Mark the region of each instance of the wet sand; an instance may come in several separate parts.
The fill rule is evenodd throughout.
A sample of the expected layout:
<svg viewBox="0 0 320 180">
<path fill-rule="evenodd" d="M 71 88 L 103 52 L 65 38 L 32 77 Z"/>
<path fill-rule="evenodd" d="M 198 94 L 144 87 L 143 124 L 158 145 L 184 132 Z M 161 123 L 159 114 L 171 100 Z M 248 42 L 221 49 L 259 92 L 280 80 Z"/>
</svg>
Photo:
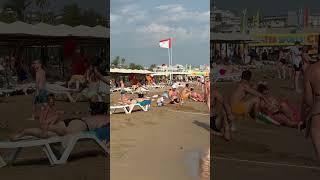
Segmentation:
<svg viewBox="0 0 320 180">
<path fill-rule="evenodd" d="M 320 178 L 320 163 L 315 161 L 315 157 L 310 139 L 305 139 L 304 134 L 295 129 L 270 125 L 260 124 L 248 120 L 236 121 L 237 128 L 237 132 L 233 133 L 233 142 L 227 142 L 220 138 L 211 136 L 212 160 L 213 166 L 211 166 L 212 174 L 213 179 L 230 179 L 245 180 L 249 178 L 262 180 L 279 179 L 289 179 L 294 180 L 302 179 L 315 180 Z M 301 102 L 301 96 L 289 89 L 290 85 L 288 81 L 274 79 L 271 72 L 267 72 L 268 76 L 264 76 L 260 73 L 254 72 L 254 80 L 267 81 L 272 92 L 275 96 L 283 99 L 287 99 L 292 103 L 297 103 Z M 229 96 L 235 86 L 234 83 L 218 83 L 217 86 L 225 96 Z"/>
<path fill-rule="evenodd" d="M 6 180 L 19 180 L 23 179 L 44 180 L 61 180 L 65 179 L 70 180 L 103 180 L 108 179 L 109 169 L 109 157 L 105 157 L 101 151 L 94 143 L 88 142 L 81 142 L 76 145 L 74 151 L 72 152 L 72 156 L 67 164 L 51 167 L 43 151 L 39 148 L 27 148 L 19 154 L 18 161 L 12 166 L 0 168 L 0 178 Z M 7 103 L 0 103 L 0 115 L 1 113 L 0 123 L 4 125 L 8 123 L 8 128 L 4 127 L 0 127 L 0 139 L 2 140 L 7 139 L 9 135 L 24 128 L 33 127 L 38 126 L 37 122 L 28 120 L 27 119 L 31 117 L 31 113 L 32 107 L 31 108 L 32 96 L 14 96 L 6 99 Z M 68 112 L 82 112 L 84 115 L 88 110 L 86 102 L 73 103 L 58 101 L 56 104 L 59 109 L 63 108 Z M 7 150 L 0 150 L 0 153 L 7 153 Z"/>
<path fill-rule="evenodd" d="M 122 114 L 111 114 L 111 179 L 124 180 L 130 179 L 133 180 L 162 180 L 166 179 L 187 180 L 193 180 L 198 179 L 197 174 L 197 170 L 201 154 L 208 149 L 210 141 L 209 130 L 209 114 L 205 103 L 188 102 L 181 107 L 173 105 L 168 105 L 164 107 L 154 107 L 155 103 L 154 101 L 152 108 L 149 112 L 136 111 L 128 115 Z M 115 93 L 112 97 L 113 104 L 119 99 L 119 95 Z M 150 93 L 151 96 L 156 93 Z"/>
</svg>

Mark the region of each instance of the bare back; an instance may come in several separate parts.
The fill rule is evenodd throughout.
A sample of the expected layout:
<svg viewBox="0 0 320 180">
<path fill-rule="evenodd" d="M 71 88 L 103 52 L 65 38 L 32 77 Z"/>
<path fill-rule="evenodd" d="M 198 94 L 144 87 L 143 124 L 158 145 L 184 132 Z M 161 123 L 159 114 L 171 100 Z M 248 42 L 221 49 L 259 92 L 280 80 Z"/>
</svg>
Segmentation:
<svg viewBox="0 0 320 180">
<path fill-rule="evenodd" d="M 46 75 L 45 71 L 41 68 L 36 72 L 36 86 L 37 90 L 45 89 L 46 79 Z"/>
<path fill-rule="evenodd" d="M 231 96 L 230 100 L 231 104 L 243 101 L 246 96 L 247 92 L 246 94 L 246 86 L 249 86 L 246 83 L 242 82 L 240 82 L 237 87 L 236 89 Z"/>
<path fill-rule="evenodd" d="M 311 98 L 314 99 L 320 99 L 319 96 L 320 98 L 320 62 L 317 62 L 309 67 L 306 72 L 305 77 L 305 98 L 309 98 L 308 102 L 306 102 L 310 105 Z M 316 97 L 318 98 L 315 98 Z"/>
</svg>

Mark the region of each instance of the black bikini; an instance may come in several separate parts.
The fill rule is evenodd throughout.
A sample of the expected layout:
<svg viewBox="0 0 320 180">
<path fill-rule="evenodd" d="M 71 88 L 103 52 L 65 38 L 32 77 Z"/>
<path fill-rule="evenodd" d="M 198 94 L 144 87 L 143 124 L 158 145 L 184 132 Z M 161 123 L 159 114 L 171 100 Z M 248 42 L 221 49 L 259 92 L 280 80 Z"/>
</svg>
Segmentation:
<svg viewBox="0 0 320 180">
<path fill-rule="evenodd" d="M 68 127 L 71 122 L 77 120 L 83 122 L 86 126 L 86 130 L 89 131 L 90 130 L 88 125 L 86 121 L 80 118 L 71 118 L 69 119 L 65 119 L 64 122 L 66 127 Z"/>
</svg>

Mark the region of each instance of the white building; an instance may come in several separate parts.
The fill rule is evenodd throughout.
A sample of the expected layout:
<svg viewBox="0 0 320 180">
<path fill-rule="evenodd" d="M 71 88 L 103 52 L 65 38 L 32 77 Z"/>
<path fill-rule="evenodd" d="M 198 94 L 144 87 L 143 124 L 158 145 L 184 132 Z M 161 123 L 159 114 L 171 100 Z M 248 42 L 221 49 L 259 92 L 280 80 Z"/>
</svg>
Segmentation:
<svg viewBox="0 0 320 180">
<path fill-rule="evenodd" d="M 262 18 L 260 25 L 261 27 L 278 28 L 282 28 L 287 26 L 288 17 L 286 16 L 266 16 Z"/>
<path fill-rule="evenodd" d="M 320 14 L 312 14 L 314 15 L 310 15 L 309 18 L 309 25 L 312 27 L 319 27 L 320 25 Z"/>
<path fill-rule="evenodd" d="M 236 32 L 240 31 L 241 18 L 238 16 L 237 16 L 232 12 L 228 10 L 222 10 L 215 7 L 214 7 L 212 12 L 211 10 L 211 27 L 213 27 L 214 31 L 225 32 Z"/>
</svg>

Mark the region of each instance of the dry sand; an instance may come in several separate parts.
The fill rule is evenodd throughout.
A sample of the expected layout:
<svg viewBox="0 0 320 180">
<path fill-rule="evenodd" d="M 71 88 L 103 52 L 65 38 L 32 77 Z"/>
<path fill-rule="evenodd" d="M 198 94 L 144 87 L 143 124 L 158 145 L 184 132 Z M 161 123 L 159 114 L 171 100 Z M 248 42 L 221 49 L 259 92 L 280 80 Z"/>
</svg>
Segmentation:
<svg viewBox="0 0 320 180">
<path fill-rule="evenodd" d="M 137 111 L 128 115 L 122 114 L 111 114 L 111 179 L 122 180 L 174 180 L 193 180 L 198 179 L 198 170 L 199 160 L 201 156 L 209 147 L 210 140 L 209 131 L 209 113 L 204 103 L 188 102 L 181 107 L 173 105 L 167 105 L 164 107 L 154 107 L 155 103 L 153 101 L 153 106 L 151 110 L 147 112 Z M 115 103 L 120 96 L 117 94 L 112 96 L 111 103 Z M 154 95 L 154 92 L 149 95 Z"/>
<path fill-rule="evenodd" d="M 212 158 L 213 158 L 211 169 L 213 179 L 222 180 L 238 180 L 257 179 L 261 180 L 282 179 L 298 180 L 302 179 L 315 180 L 320 178 L 320 163 L 314 160 L 314 154 L 312 145 L 310 141 L 304 138 L 304 134 L 295 129 L 284 127 L 278 127 L 270 125 L 260 124 L 248 121 L 237 121 L 238 132 L 233 133 L 233 142 L 226 142 L 222 139 L 218 137 L 211 137 Z M 288 81 L 278 80 L 271 76 L 272 72 L 254 72 L 254 79 L 259 81 L 263 80 L 268 82 L 273 94 L 278 97 L 284 99 L 288 99 L 292 103 L 299 103 L 302 97 L 289 89 L 290 85 Z M 217 86 L 225 97 L 229 96 L 236 83 L 218 83 Z M 269 74 L 269 76 L 262 75 Z"/>
<path fill-rule="evenodd" d="M 39 148 L 28 148 L 22 151 L 18 158 L 18 162 L 13 166 L 2 168 L 0 168 L 0 177 L 4 180 L 19 180 L 23 179 L 42 180 L 94 180 L 104 180 L 108 179 L 109 169 L 109 157 L 105 157 L 99 148 L 94 144 L 90 142 L 82 142 L 76 145 L 68 164 L 51 167 L 43 151 Z M 0 103 L 0 112 L 1 116 L 0 121 L 1 124 L 6 124 L 5 121 L 8 121 L 9 128 L 4 128 L 0 127 L 0 139 L 6 139 L 11 134 L 24 128 L 39 126 L 35 121 L 26 120 L 31 117 L 31 108 L 32 96 L 16 96 L 14 97 L 10 97 L 6 99 L 7 103 Z M 86 102 L 73 103 L 58 101 L 56 106 L 63 109 L 67 112 L 81 112 L 84 114 L 88 110 Z M 0 153 L 7 153 L 7 151 L 0 150 Z"/>
</svg>

